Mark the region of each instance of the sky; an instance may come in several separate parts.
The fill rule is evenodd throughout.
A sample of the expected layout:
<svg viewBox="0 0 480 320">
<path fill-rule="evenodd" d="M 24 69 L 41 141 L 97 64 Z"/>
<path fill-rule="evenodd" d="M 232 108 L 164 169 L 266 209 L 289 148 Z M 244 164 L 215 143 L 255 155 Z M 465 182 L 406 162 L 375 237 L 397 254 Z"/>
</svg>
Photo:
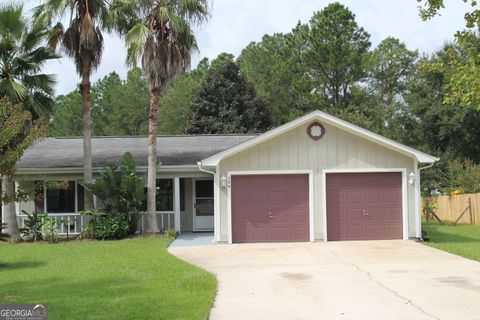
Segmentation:
<svg viewBox="0 0 480 320">
<path fill-rule="evenodd" d="M 333 1 L 319 0 L 212 0 L 211 18 L 203 25 L 195 29 L 200 52 L 192 57 L 192 68 L 204 57 L 213 59 L 222 52 L 228 52 L 238 56 L 243 48 L 253 41 L 260 41 L 263 35 L 290 31 L 299 21 L 307 23 L 315 11 L 319 11 Z M 453 39 L 454 33 L 465 26 L 463 15 L 469 8 L 462 0 L 445 0 L 446 9 L 441 11 L 441 15 L 425 22 L 418 16 L 417 0 L 351 0 L 349 1 L 338 1 L 348 7 L 356 16 L 357 23 L 371 34 L 372 49 L 384 38 L 391 36 L 398 38 L 405 43 L 409 49 L 417 49 L 422 53 L 431 53 L 440 48 L 445 42 Z M 128 69 L 125 64 L 126 51 L 121 39 L 113 34 L 104 34 L 104 51 L 101 64 L 92 76 L 92 83 L 114 71 L 124 79 Z M 45 73 L 56 74 L 57 81 L 56 94 L 65 94 L 75 89 L 80 80 L 70 59 L 66 57 L 48 63 L 44 69 Z M 40 4 L 42 0 L 24 0 L 24 9 L 26 14 L 31 13 L 31 9 Z"/>
</svg>

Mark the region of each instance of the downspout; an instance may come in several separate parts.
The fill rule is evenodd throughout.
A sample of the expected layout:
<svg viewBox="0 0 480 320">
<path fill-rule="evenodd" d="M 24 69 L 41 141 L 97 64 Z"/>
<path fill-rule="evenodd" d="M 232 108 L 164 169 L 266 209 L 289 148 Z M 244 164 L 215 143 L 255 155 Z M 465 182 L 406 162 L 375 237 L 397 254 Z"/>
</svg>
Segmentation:
<svg viewBox="0 0 480 320">
<path fill-rule="evenodd" d="M 219 212 L 217 207 L 216 206 L 216 202 L 219 201 L 218 198 L 220 196 L 218 193 L 218 187 L 219 189 L 218 181 L 218 177 L 216 172 L 208 170 L 203 168 L 201 162 L 197 162 L 197 166 L 200 171 L 205 173 L 212 174 L 214 178 L 214 214 L 219 215 Z M 214 238 L 212 242 L 214 243 L 219 240 L 218 239 L 217 233 L 221 231 L 220 230 L 215 221 L 214 223 Z M 217 169 L 218 171 L 218 167 L 217 165 Z M 217 219 L 217 217 L 214 218 Z"/>
<path fill-rule="evenodd" d="M 421 171 L 432 167 L 434 164 L 434 162 L 423 167 L 419 167 L 418 170 L 418 172 L 419 180 L 420 178 Z M 420 234 L 419 241 L 423 242 L 424 240 L 422 236 L 421 219 L 421 213 L 419 218 L 420 220 Z M 419 188 L 421 187 L 420 185 L 420 181 L 419 182 Z M 421 190 L 420 192 L 420 199 L 421 197 Z"/>
<path fill-rule="evenodd" d="M 431 168 L 434 164 L 435 163 L 430 163 L 429 165 L 419 168 L 419 170 L 420 172 L 425 169 Z"/>
</svg>

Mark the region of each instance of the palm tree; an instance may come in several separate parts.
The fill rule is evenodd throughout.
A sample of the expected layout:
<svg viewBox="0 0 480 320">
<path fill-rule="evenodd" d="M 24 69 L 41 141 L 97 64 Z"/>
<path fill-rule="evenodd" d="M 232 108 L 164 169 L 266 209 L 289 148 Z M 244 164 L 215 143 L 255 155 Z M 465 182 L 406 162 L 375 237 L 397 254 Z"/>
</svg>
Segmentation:
<svg viewBox="0 0 480 320">
<path fill-rule="evenodd" d="M 148 80 L 149 85 L 150 101 L 148 143 L 147 229 L 148 232 L 159 232 L 156 216 L 156 182 L 157 160 L 156 154 L 157 126 L 157 116 L 160 96 L 168 84 L 175 76 L 189 68 L 192 51 L 197 49 L 196 39 L 192 27 L 208 19 L 208 0 L 113 0 L 110 11 L 113 23 L 120 34 L 124 36 L 127 49 L 127 64 L 134 66 L 141 57 L 143 71 Z"/>
<path fill-rule="evenodd" d="M 22 17 L 23 5 L 11 3 L 0 5 L 0 98 L 7 98 L 14 103 L 21 103 L 25 109 L 31 113 L 33 121 L 24 128 L 27 136 L 33 122 L 43 117 L 47 118 L 53 108 L 53 86 L 55 82 L 53 76 L 41 73 L 41 69 L 46 61 L 59 58 L 51 48 L 45 44 L 47 33 L 44 29 L 32 26 Z M 18 226 L 16 218 L 14 202 L 11 202 L 3 205 L 4 222 L 8 224 L 7 233 L 18 236 Z M 11 168 L 8 172 L 2 172 L 2 192 L 12 195 L 15 191 L 14 188 L 13 175 L 15 168 Z"/>
<path fill-rule="evenodd" d="M 107 13 L 106 1 L 102 0 L 46 0 L 44 3 L 36 7 L 34 11 L 34 17 L 36 25 L 40 25 L 52 27 L 51 44 L 54 48 L 60 43 L 65 53 L 73 59 L 75 63 L 77 72 L 81 78 L 81 90 L 83 105 L 83 114 L 82 118 L 83 130 L 84 172 L 84 180 L 88 183 L 93 182 L 92 165 L 91 142 L 92 131 L 91 124 L 90 75 L 99 66 L 103 50 L 103 37 L 99 27 L 104 27 L 105 18 Z M 61 20 L 66 12 L 71 13 L 69 24 L 66 29 L 59 21 L 53 26 L 53 19 Z M 93 208 L 93 199 L 91 193 L 85 192 L 84 203 L 85 201 L 85 209 L 89 209 Z"/>
</svg>

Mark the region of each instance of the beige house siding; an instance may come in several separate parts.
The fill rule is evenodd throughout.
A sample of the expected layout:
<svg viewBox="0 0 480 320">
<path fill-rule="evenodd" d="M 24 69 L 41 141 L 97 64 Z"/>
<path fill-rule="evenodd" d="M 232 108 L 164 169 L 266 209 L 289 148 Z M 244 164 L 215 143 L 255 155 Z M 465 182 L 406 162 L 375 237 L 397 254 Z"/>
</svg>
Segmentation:
<svg viewBox="0 0 480 320">
<path fill-rule="evenodd" d="M 322 169 L 378 169 L 401 168 L 406 170 L 407 175 L 414 170 L 414 159 L 375 143 L 369 141 L 325 123 L 326 134 L 321 140 L 315 141 L 309 138 L 306 133 L 309 122 L 258 145 L 250 148 L 221 161 L 219 165 L 221 176 L 226 176 L 229 171 L 282 170 L 313 170 L 314 224 L 314 240 L 320 240 L 324 239 L 323 230 L 323 212 Z M 229 241 L 228 229 L 228 212 L 227 189 L 223 187 L 220 191 L 220 241 Z M 407 187 L 408 237 L 415 237 L 415 225 L 414 187 L 405 181 Z"/>
</svg>

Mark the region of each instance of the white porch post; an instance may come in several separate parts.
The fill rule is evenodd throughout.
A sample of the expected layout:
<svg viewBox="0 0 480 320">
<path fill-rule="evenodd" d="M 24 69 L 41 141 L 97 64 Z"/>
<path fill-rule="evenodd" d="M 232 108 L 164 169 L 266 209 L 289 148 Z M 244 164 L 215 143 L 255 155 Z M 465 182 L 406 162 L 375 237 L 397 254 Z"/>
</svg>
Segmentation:
<svg viewBox="0 0 480 320">
<path fill-rule="evenodd" d="M 221 189 L 220 182 L 220 176 L 219 165 L 218 167 L 217 165 L 216 170 L 214 177 L 214 241 L 219 242 L 220 240 L 220 187 Z"/>
<path fill-rule="evenodd" d="M 174 227 L 177 232 L 181 232 L 180 215 L 180 178 L 175 176 L 174 181 Z"/>
</svg>

